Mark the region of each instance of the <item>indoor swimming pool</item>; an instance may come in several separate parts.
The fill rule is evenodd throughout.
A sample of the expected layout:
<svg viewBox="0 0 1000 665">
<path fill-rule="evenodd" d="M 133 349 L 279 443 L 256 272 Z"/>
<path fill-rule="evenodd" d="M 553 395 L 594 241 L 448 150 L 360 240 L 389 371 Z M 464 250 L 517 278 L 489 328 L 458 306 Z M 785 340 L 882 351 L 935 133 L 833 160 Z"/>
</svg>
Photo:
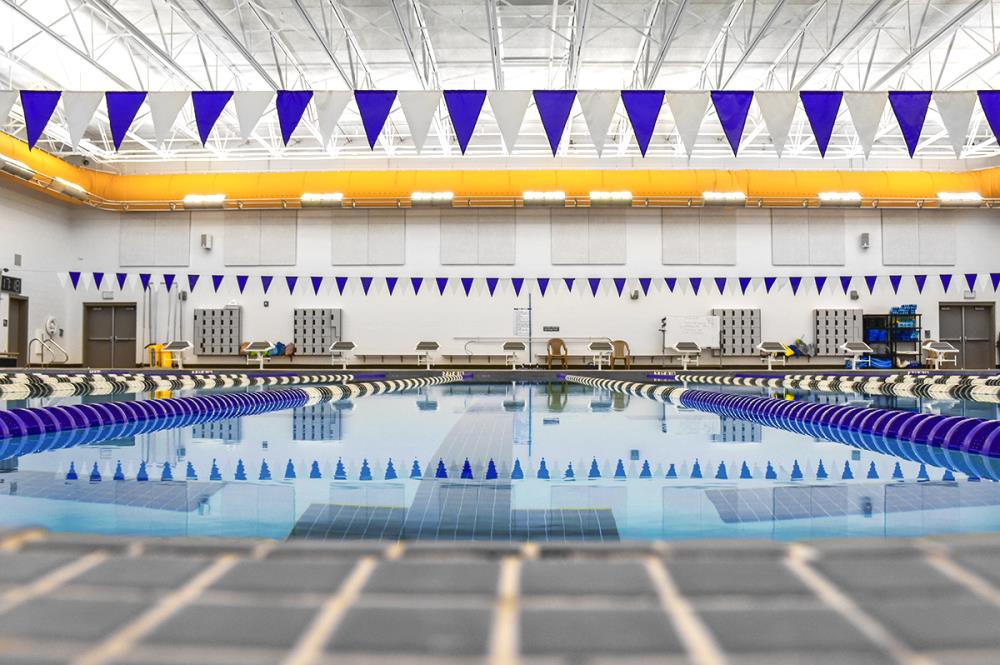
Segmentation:
<svg viewBox="0 0 1000 665">
<path fill-rule="evenodd" d="M 709 538 L 769 538 L 782 540 L 854 536 L 908 536 L 999 530 L 1000 461 L 988 455 L 894 441 L 874 434 L 856 435 L 847 417 L 883 409 L 886 423 L 901 412 L 933 414 L 926 423 L 998 418 L 997 405 L 988 401 L 746 386 L 690 386 L 701 400 L 658 399 L 572 380 L 543 383 L 478 383 L 460 375 L 443 382 L 342 395 L 327 388 L 290 388 L 280 385 L 147 392 L 29 397 L 0 401 L 3 410 L 78 405 L 107 405 L 117 413 L 139 413 L 139 402 L 209 405 L 270 400 L 270 407 L 235 417 L 197 421 L 165 413 L 138 429 L 114 424 L 0 439 L 0 528 L 39 526 L 50 530 L 135 535 L 398 540 L 602 541 Z M 765 410 L 787 402 L 841 416 L 840 430 L 802 430 L 793 421 L 736 416 L 712 410 L 713 395 L 741 397 Z M 10 417 L 0 417 L 10 436 Z"/>
</svg>

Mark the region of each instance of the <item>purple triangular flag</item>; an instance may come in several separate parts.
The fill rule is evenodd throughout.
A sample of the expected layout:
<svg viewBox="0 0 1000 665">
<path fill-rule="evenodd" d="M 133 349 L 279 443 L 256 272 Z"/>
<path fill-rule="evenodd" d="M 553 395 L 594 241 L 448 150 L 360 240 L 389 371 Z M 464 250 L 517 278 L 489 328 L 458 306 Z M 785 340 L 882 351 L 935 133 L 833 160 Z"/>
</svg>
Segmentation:
<svg viewBox="0 0 1000 665">
<path fill-rule="evenodd" d="M 439 295 L 443 295 L 447 287 L 448 282 L 450 278 L 444 277 L 437 277 L 435 281 L 439 291 Z"/>
<path fill-rule="evenodd" d="M 349 278 L 345 276 L 339 276 L 335 278 L 335 282 L 338 289 L 339 294 L 343 295 L 344 291 L 349 280 Z"/>
<path fill-rule="evenodd" d="M 103 282 L 104 276 L 104 272 L 93 272 L 92 275 L 94 280 L 95 288 L 100 291 Z"/>
<path fill-rule="evenodd" d="M 741 291 L 744 296 L 748 288 L 752 281 L 752 277 L 740 277 L 738 280 Z"/>
<path fill-rule="evenodd" d="M 664 280 L 667 287 L 670 292 L 674 292 L 676 285 L 677 278 L 673 277 L 665 277 Z"/>
<path fill-rule="evenodd" d="M 716 287 L 720 294 L 723 294 L 725 291 L 727 283 L 727 278 L 723 277 L 715 277 L 714 280 Z"/>
<path fill-rule="evenodd" d="M 613 282 L 619 296 L 621 298 L 626 282 L 626 278 L 613 278 Z"/>
<path fill-rule="evenodd" d="M 698 277 L 690 277 L 689 280 L 690 285 L 695 295 L 697 295 L 699 292 L 702 280 L 702 278 Z"/>
<path fill-rule="evenodd" d="M 753 97 L 753 91 L 712 91 L 711 96 L 716 112 L 735 157 L 738 153 L 748 113 Z"/>
<path fill-rule="evenodd" d="M 538 287 L 541 296 L 544 297 L 546 293 L 549 283 L 549 278 L 536 278 L 536 283 Z"/>
<path fill-rule="evenodd" d="M 445 90 L 443 94 L 454 131 L 462 154 L 465 154 L 468 144 L 474 131 L 483 105 L 486 98 L 486 90 Z"/>
<path fill-rule="evenodd" d="M 324 276 L 311 276 L 310 280 L 314 291 L 314 295 L 318 295 L 318 291 L 319 291 L 324 280 Z"/>
<path fill-rule="evenodd" d="M 825 157 L 826 152 L 840 107 L 843 95 L 841 91 L 801 91 L 800 98 L 802 105 L 808 119 L 821 155 Z"/>
<path fill-rule="evenodd" d="M 852 276 L 840 276 L 840 282 L 844 293 L 847 294 L 850 289 L 852 281 Z"/>
<path fill-rule="evenodd" d="M 373 150 L 397 95 L 395 90 L 355 90 L 355 98 L 370 147 Z"/>
<path fill-rule="evenodd" d="M 271 284 L 273 280 L 273 276 L 269 275 L 261 275 L 260 278 L 263 293 L 267 294 Z"/>
<path fill-rule="evenodd" d="M 199 280 L 200 276 L 196 274 L 188 274 L 189 292 L 193 292 Z"/>
<path fill-rule="evenodd" d="M 144 291 L 149 290 L 150 282 L 151 278 L 151 274 L 147 273 L 140 273 L 139 276 L 141 285 Z"/>
<path fill-rule="evenodd" d="M 596 297 L 598 291 L 600 287 L 601 278 L 588 278 L 589 285 L 592 292 L 592 296 Z"/>
<path fill-rule="evenodd" d="M 20 98 L 22 107 L 29 150 L 33 148 L 43 133 L 61 97 L 61 91 L 20 90 Z"/>
<path fill-rule="evenodd" d="M 894 292 L 894 293 L 898 293 L 898 289 L 900 285 L 902 277 L 901 275 L 889 275 L 890 284 Z"/>
<path fill-rule="evenodd" d="M 981 107 L 995 138 L 1000 142 L 1000 90 L 979 90 L 978 95 Z"/>
<path fill-rule="evenodd" d="M 77 289 L 81 276 L 81 272 L 77 271 L 69 271 L 69 278 L 75 291 Z"/>
<path fill-rule="evenodd" d="M 140 108 L 147 96 L 147 91 L 108 91 L 105 95 L 111 133 L 115 150 L 118 151 Z"/>
<path fill-rule="evenodd" d="M 364 294 L 368 295 L 371 286 L 373 281 L 373 277 L 361 277 L 360 279 L 362 286 Z"/>
<path fill-rule="evenodd" d="M 523 285 L 523 278 L 511 278 L 511 282 L 516 296 L 519 296 Z"/>
<path fill-rule="evenodd" d="M 398 277 L 385 277 L 386 286 L 389 296 L 393 294 L 398 281 Z"/>
<path fill-rule="evenodd" d="M 644 158 L 653 133 L 663 102 L 665 94 L 663 90 L 622 90 L 621 98 L 638 143 L 642 155 Z"/>
<path fill-rule="evenodd" d="M 120 290 L 123 290 L 128 276 L 127 273 L 122 273 L 118 272 L 120 273 L 116 273 L 116 277 L 118 286 Z"/>
<path fill-rule="evenodd" d="M 821 294 L 827 280 L 827 276 L 814 276 L 814 281 L 816 288 L 818 294 Z"/>
<path fill-rule="evenodd" d="M 919 275 L 914 275 L 914 280 L 918 290 L 918 293 L 922 293 L 926 281 L 927 275 L 923 274 Z"/>
<path fill-rule="evenodd" d="M 566 285 L 568 292 L 572 292 L 575 280 L 575 278 L 563 278 L 564 284 Z"/>
<path fill-rule="evenodd" d="M 950 287 L 952 276 L 951 274 L 940 274 L 939 277 L 942 287 L 943 291 L 947 292 Z"/>
<path fill-rule="evenodd" d="M 243 291 L 244 292 L 246 285 L 248 281 L 248 275 L 237 275 L 236 278 L 238 289 L 242 295 Z"/>
<path fill-rule="evenodd" d="M 887 96 L 901 130 L 911 158 L 913 157 L 923 128 L 926 115 L 933 93 L 929 91 L 890 91 Z"/>
<path fill-rule="evenodd" d="M 638 280 L 644 295 L 648 295 L 649 289 L 652 282 L 652 278 L 639 278 Z"/>
<path fill-rule="evenodd" d="M 192 105 L 201 142 L 205 145 L 218 119 L 233 95 L 233 91 L 193 91 L 191 95 Z"/>
<path fill-rule="evenodd" d="M 970 291 L 974 291 L 977 280 L 978 274 L 974 273 L 966 273 L 965 276 L 966 282 Z"/>
<path fill-rule="evenodd" d="M 223 275 L 213 275 L 212 278 L 214 292 L 218 292 L 219 289 L 223 281 L 224 277 Z"/>
<path fill-rule="evenodd" d="M 870 294 L 872 294 L 877 282 L 878 276 L 874 275 L 869 275 L 864 278 Z"/>
<path fill-rule="evenodd" d="M 553 156 L 556 154 L 576 96 L 576 90 L 534 90 L 533 95 Z"/>
<path fill-rule="evenodd" d="M 418 277 L 413 277 L 409 280 L 411 281 L 411 286 L 413 289 L 415 295 L 419 294 L 422 284 L 424 278 Z"/>
<path fill-rule="evenodd" d="M 764 277 L 763 280 L 766 292 L 770 293 L 771 290 L 776 281 L 777 277 Z"/>
<path fill-rule="evenodd" d="M 163 274 L 163 278 L 166 289 L 168 292 L 171 290 L 175 280 L 175 274 Z"/>
<path fill-rule="evenodd" d="M 298 277 L 296 276 L 285 276 L 286 286 L 288 290 L 289 295 L 294 294 L 295 289 L 297 285 Z"/>
<path fill-rule="evenodd" d="M 1000 285 L 1000 273 L 990 273 L 991 282 L 995 293 Z"/>
<path fill-rule="evenodd" d="M 490 296 L 493 297 L 496 289 L 499 282 L 499 278 L 495 277 L 487 277 L 486 282 Z"/>
<path fill-rule="evenodd" d="M 312 90 L 300 91 L 278 90 L 276 98 L 276 108 L 284 146 L 287 145 L 292 134 L 300 122 L 301 118 L 313 96 Z"/>
<path fill-rule="evenodd" d="M 800 276 L 789 277 L 789 282 L 793 295 L 796 295 L 802 279 Z"/>
<path fill-rule="evenodd" d="M 474 282 L 474 278 L 468 277 L 461 278 L 461 283 L 464 291 L 467 297 L 469 296 Z"/>
</svg>

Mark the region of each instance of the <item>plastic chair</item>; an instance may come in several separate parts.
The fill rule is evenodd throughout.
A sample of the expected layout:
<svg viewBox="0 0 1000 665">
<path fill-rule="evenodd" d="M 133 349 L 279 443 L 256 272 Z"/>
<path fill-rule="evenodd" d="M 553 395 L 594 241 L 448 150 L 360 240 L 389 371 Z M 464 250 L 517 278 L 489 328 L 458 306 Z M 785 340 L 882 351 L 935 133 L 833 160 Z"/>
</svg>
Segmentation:
<svg viewBox="0 0 1000 665">
<path fill-rule="evenodd" d="M 563 369 L 568 369 L 568 349 L 564 341 L 559 338 L 553 338 L 547 341 L 547 365 L 548 369 L 552 369 L 553 361 L 558 361 Z"/>
<path fill-rule="evenodd" d="M 623 362 L 625 369 L 631 369 L 631 354 L 629 344 L 624 340 L 612 340 L 612 346 L 613 348 L 610 357 L 609 367 L 613 369 L 616 365 L 616 361 L 621 360 Z"/>
</svg>

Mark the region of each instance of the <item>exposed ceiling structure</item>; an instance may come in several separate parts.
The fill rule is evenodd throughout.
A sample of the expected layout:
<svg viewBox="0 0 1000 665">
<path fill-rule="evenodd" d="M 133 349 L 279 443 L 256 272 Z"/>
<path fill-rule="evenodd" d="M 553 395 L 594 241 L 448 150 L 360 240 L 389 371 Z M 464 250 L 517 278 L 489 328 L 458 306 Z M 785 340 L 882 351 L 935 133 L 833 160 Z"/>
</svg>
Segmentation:
<svg viewBox="0 0 1000 665">
<path fill-rule="evenodd" d="M 441 89 L 623 88 L 791 90 L 937 90 L 990 88 L 1000 68 L 999 0 L 0 0 L 0 86 L 17 89 L 106 90 Z M 777 167 L 946 168 L 957 163 L 933 104 L 915 160 L 909 160 L 899 129 L 887 108 L 871 159 L 864 161 L 857 137 L 843 107 L 825 163 L 820 161 L 806 118 L 798 111 L 784 158 L 777 160 L 756 107 L 751 110 L 740 158 L 733 159 L 718 121 L 710 116 L 704 123 L 693 158 L 687 159 L 668 112 L 662 113 L 646 160 L 642 160 L 621 108 L 605 155 L 598 161 L 578 107 L 574 111 L 558 157 L 553 160 L 537 113 L 529 108 L 517 150 L 508 157 L 487 104 L 466 157 L 460 156 L 443 104 L 422 155 L 417 156 L 397 102 L 379 146 L 370 151 L 356 108 L 349 104 L 331 144 L 321 146 L 314 108 L 309 110 L 288 148 L 283 146 L 273 105 L 248 142 L 242 140 L 231 105 L 204 149 L 198 140 L 190 105 L 184 111 L 169 142 L 157 149 L 147 109 L 140 112 L 119 153 L 115 153 L 102 104 L 76 154 L 69 149 L 60 106 L 39 147 L 52 153 L 89 159 L 93 165 L 122 172 L 262 168 L 390 167 L 521 166 Z M 1000 161 L 1000 150 L 978 108 L 972 119 L 965 158 L 978 165 Z M 25 135 L 20 110 L 16 105 L 4 129 L 18 137 Z"/>
</svg>

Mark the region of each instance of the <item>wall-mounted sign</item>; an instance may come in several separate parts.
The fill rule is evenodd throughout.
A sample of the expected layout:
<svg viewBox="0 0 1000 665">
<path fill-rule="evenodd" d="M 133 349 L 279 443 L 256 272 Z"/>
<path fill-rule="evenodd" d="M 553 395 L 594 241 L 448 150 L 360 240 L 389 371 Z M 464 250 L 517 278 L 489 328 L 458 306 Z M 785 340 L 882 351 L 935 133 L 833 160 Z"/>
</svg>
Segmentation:
<svg viewBox="0 0 1000 665">
<path fill-rule="evenodd" d="M 0 291 L 21 294 L 22 283 L 21 278 L 13 277 L 8 275 L 0 276 Z"/>
<path fill-rule="evenodd" d="M 543 326 L 543 332 L 559 332 L 561 327 L 557 326 Z"/>
</svg>

